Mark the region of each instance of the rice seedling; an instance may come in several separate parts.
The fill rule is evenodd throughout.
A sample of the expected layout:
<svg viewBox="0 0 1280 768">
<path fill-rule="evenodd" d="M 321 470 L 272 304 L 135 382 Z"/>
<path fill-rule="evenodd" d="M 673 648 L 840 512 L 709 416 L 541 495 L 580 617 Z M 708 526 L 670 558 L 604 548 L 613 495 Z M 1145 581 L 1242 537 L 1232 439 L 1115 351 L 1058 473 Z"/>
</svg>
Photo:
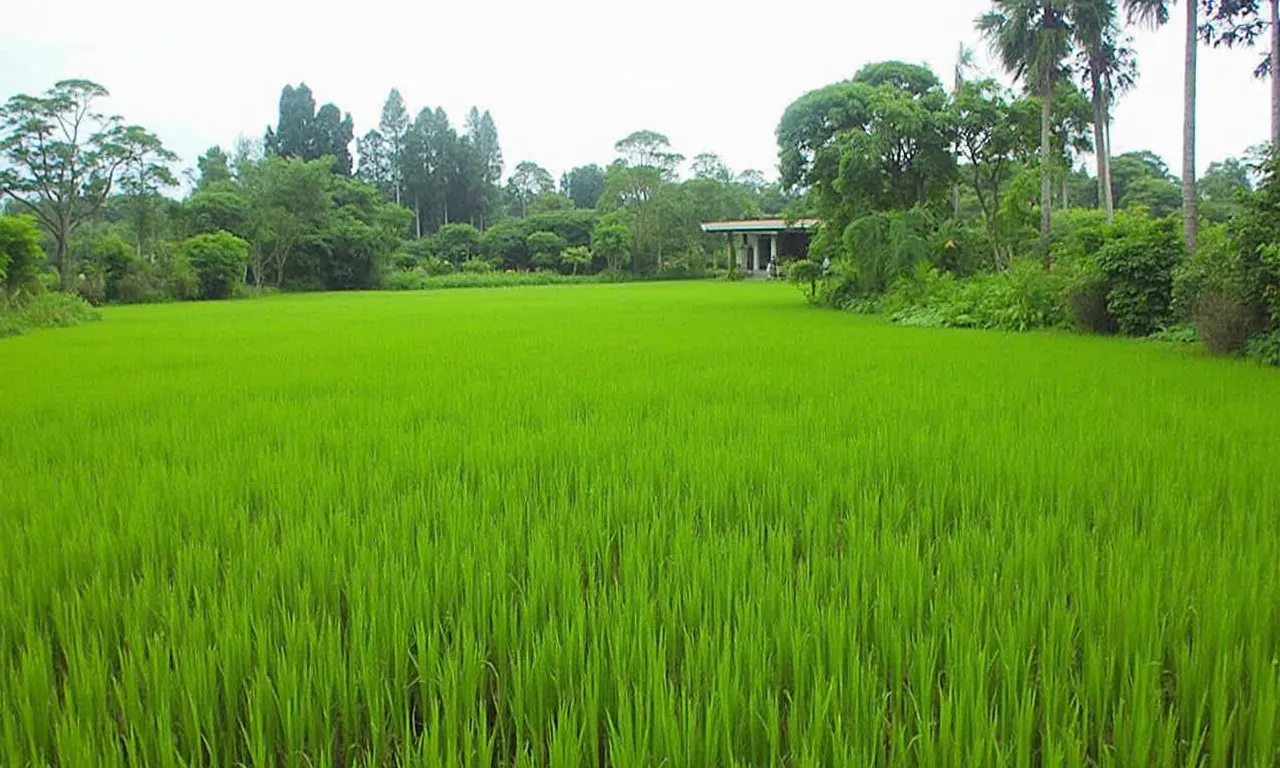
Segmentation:
<svg viewBox="0 0 1280 768">
<path fill-rule="evenodd" d="M 557 286 L 490 291 L 284 296 L 250 302 L 106 309 L 105 322 L 0 341 L 0 764 L 16 766 L 375 766 L 1280 765 L 1280 379 L 1274 371 L 1147 343 L 1068 336 L 892 328 L 875 320 L 811 310 L 785 285 L 703 284 Z"/>
</svg>

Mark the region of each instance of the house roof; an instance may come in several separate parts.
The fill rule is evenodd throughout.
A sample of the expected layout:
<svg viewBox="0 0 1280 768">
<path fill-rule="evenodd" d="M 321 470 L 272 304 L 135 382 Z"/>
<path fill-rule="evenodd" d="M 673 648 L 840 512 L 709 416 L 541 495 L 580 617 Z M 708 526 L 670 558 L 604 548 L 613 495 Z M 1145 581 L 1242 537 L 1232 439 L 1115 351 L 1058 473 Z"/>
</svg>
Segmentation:
<svg viewBox="0 0 1280 768">
<path fill-rule="evenodd" d="M 704 232 L 777 232 L 793 230 L 807 230 L 818 224 L 818 219 L 798 219 L 789 223 L 783 219 L 776 218 L 772 219 L 758 219 L 727 221 L 705 222 L 700 225 Z"/>
</svg>

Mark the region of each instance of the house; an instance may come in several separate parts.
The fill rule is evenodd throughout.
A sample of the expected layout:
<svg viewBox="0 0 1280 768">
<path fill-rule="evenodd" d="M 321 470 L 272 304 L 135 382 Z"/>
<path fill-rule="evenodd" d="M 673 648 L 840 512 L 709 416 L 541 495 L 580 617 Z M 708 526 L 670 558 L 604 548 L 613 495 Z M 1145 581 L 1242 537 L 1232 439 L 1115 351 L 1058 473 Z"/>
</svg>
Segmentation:
<svg viewBox="0 0 1280 768">
<path fill-rule="evenodd" d="M 729 221 L 704 222 L 700 225 L 704 232 L 724 233 L 726 237 L 726 266 L 737 266 L 749 274 L 767 272 L 770 262 L 777 266 L 782 259 L 804 258 L 808 253 L 810 232 L 819 222 L 815 219 L 802 219 L 791 221 L 776 218 Z"/>
</svg>

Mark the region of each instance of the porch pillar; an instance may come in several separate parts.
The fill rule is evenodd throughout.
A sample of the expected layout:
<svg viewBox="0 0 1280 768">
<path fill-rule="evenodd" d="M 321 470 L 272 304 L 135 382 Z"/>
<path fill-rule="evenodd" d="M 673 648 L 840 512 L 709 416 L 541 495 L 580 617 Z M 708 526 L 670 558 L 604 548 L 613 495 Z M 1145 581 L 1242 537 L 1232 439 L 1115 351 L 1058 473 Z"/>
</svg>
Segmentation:
<svg viewBox="0 0 1280 768">
<path fill-rule="evenodd" d="M 753 233 L 750 236 L 750 243 L 751 261 L 747 268 L 754 272 L 759 270 L 759 241 L 760 235 Z"/>
<path fill-rule="evenodd" d="M 732 271 L 733 253 L 733 233 L 729 231 L 726 235 L 726 270 Z"/>
<path fill-rule="evenodd" d="M 770 257 L 769 261 L 773 264 L 775 269 L 778 267 L 778 241 L 781 234 L 775 233 L 770 236 Z"/>
</svg>

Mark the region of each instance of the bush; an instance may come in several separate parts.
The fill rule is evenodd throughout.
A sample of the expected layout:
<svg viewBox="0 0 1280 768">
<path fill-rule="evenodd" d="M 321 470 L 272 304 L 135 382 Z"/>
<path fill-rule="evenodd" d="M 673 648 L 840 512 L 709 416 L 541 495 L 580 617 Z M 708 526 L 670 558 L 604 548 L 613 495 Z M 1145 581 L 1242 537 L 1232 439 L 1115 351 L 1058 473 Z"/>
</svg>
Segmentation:
<svg viewBox="0 0 1280 768">
<path fill-rule="evenodd" d="M 1108 309 L 1108 288 L 1106 278 L 1097 270 L 1087 270 L 1074 281 L 1068 292 L 1068 300 L 1074 325 L 1077 330 L 1098 334 L 1115 334 L 1119 329 L 1115 318 Z"/>
<path fill-rule="evenodd" d="M 39 292 L 18 300 L 6 300 L 0 303 L 0 336 L 19 335 L 35 328 L 66 327 L 101 318 L 100 312 L 77 295 L 70 293 L 53 293 Z"/>
<path fill-rule="evenodd" d="M 201 234 L 190 238 L 183 243 L 182 250 L 198 277 L 203 299 L 223 299 L 232 297 L 235 285 L 241 282 L 248 262 L 249 246 L 247 242 L 225 231 Z"/>
<path fill-rule="evenodd" d="M 1183 245 L 1172 219 L 1153 220 L 1139 214 L 1120 214 L 1109 229 L 1110 238 L 1097 253 L 1097 264 L 1108 287 L 1106 296 L 1108 313 L 1113 317 L 1120 332 L 1130 335 L 1147 335 L 1166 324 L 1172 319 L 1173 272 L 1183 253 Z"/>
<path fill-rule="evenodd" d="M 478 257 L 469 259 L 462 264 L 462 271 L 471 274 L 479 274 L 491 272 L 493 269 L 492 265 L 484 259 Z"/>
<path fill-rule="evenodd" d="M 918 268 L 911 277 L 900 279 L 879 304 L 895 323 L 1017 331 L 1068 326 L 1071 318 L 1067 305 L 1069 278 L 1063 274 L 1045 271 L 1036 261 L 1023 261 L 1000 273 L 980 275 L 961 281 L 931 268 Z"/>
<path fill-rule="evenodd" d="M 1270 366 L 1280 366 L 1280 331 L 1273 330 L 1269 332 L 1257 334 L 1250 339 L 1246 346 L 1246 355 Z"/>
<path fill-rule="evenodd" d="M 8 295 L 39 290 L 38 274 L 45 257 L 42 245 L 42 235 L 35 219 L 29 216 L 0 216 L 0 291 Z"/>
<path fill-rule="evenodd" d="M 1196 326 L 1202 339 L 1210 351 L 1216 354 L 1238 354 L 1244 351 L 1251 336 L 1259 332 L 1264 327 L 1265 319 L 1259 309 L 1220 289 L 1209 289 L 1199 297 L 1194 316 Z"/>
</svg>

